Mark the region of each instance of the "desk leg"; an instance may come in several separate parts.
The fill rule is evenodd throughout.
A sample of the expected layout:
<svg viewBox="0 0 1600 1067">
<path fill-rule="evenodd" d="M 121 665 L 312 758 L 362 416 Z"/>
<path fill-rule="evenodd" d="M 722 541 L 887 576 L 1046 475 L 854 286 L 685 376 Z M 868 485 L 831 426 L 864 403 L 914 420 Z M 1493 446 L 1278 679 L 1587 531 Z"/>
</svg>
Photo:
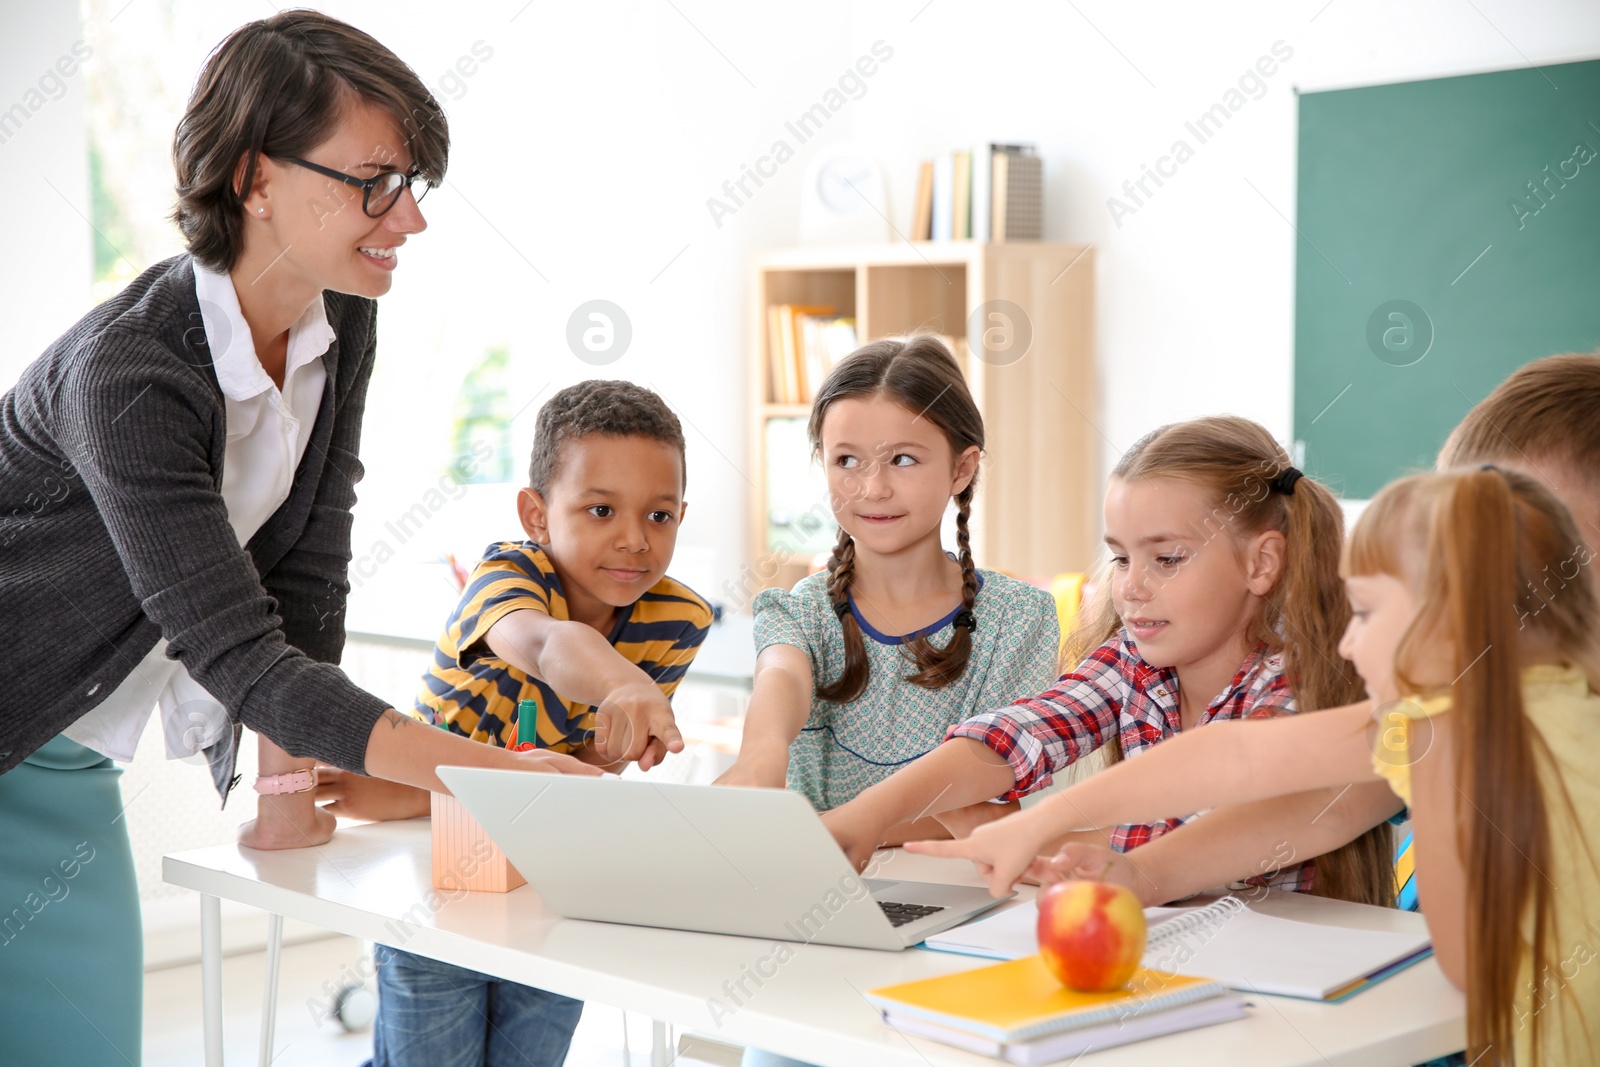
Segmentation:
<svg viewBox="0 0 1600 1067">
<path fill-rule="evenodd" d="M 220 899 L 214 895 L 201 894 L 201 923 L 204 1051 L 206 1067 L 224 1067 L 223 1043 L 221 923 L 220 912 Z"/>
<path fill-rule="evenodd" d="M 659 1020 L 652 1020 L 652 1026 L 651 1067 L 669 1067 L 673 1059 L 673 1051 L 669 1045 L 668 1034 L 668 1024 Z"/>
<path fill-rule="evenodd" d="M 270 1067 L 274 1058 L 273 1048 L 275 1033 L 275 1012 L 278 987 L 283 925 L 283 915 L 271 912 L 268 917 L 268 941 L 267 945 L 259 1058 L 259 1067 Z"/>
</svg>

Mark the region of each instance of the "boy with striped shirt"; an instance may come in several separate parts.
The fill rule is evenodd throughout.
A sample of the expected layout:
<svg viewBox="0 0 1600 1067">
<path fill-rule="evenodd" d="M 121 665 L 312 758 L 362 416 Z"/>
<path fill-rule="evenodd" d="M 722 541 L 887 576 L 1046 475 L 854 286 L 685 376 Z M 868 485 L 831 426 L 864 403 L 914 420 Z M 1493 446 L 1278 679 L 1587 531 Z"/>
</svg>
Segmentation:
<svg viewBox="0 0 1600 1067">
<path fill-rule="evenodd" d="M 624 381 L 588 381 L 558 392 L 539 412 L 528 487 L 518 493 L 518 513 L 528 540 L 493 544 L 473 572 L 437 643 L 412 714 L 492 746 L 526 742 L 614 770 L 634 761 L 645 770 L 683 747 L 669 701 L 709 630 L 713 613 L 705 600 L 666 574 L 684 511 L 684 440 L 678 420 L 657 394 Z M 582 1009 L 581 1002 L 382 946 L 378 948 L 380 1001 L 372 1067 L 449 1064 L 561 1064 Z M 334 814 L 373 819 L 408 818 L 428 813 L 428 795 L 408 787 L 336 772 L 319 783 L 318 796 Z M 519 703 L 532 700 L 537 716 L 518 722 Z"/>
</svg>

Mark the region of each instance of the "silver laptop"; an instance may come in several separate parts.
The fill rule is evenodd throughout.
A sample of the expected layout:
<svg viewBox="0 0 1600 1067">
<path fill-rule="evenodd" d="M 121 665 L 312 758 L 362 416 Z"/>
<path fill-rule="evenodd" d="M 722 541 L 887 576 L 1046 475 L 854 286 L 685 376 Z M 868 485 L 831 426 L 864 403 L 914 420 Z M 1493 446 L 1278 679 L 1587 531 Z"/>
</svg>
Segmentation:
<svg viewBox="0 0 1600 1067">
<path fill-rule="evenodd" d="M 876 949 L 901 950 L 1001 903 L 979 887 L 859 877 L 805 798 L 788 790 L 720 787 L 442 766 L 438 774 L 550 908 L 569 918 Z"/>
</svg>

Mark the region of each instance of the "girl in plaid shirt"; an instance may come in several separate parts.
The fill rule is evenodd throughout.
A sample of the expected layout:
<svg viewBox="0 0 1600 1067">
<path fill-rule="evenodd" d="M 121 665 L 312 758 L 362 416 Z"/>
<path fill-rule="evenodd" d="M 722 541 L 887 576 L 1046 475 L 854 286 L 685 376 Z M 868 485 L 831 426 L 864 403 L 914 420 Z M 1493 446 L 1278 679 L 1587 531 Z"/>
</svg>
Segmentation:
<svg viewBox="0 0 1600 1067">
<path fill-rule="evenodd" d="M 1467 1062 L 1524 1065 L 1600 1063 L 1600 968 L 1593 966 L 1600 940 L 1600 776 L 1600 602 L 1590 570 L 1596 551 L 1563 499 L 1592 524 L 1594 500 L 1559 453 L 1543 468 L 1523 455 L 1494 464 L 1401 478 L 1378 493 L 1355 526 L 1344 556 L 1352 618 L 1339 649 L 1359 672 L 1374 701 L 1292 719 L 1201 732 L 1077 786 L 1031 811 L 982 828 L 964 842 L 916 842 L 914 852 L 970 857 L 998 891 L 1025 869 L 1050 882 L 1061 873 L 1054 862 L 1037 860 L 1037 844 L 1063 829 L 1214 804 L 1293 799 L 1303 791 L 1384 783 L 1412 810 L 1418 875 L 1439 967 L 1467 996 Z"/>
<path fill-rule="evenodd" d="M 1053 775 L 1103 746 L 1113 761 L 1136 756 L 1165 739 L 1212 722 L 1265 717 L 1352 703 L 1362 698 L 1360 680 L 1335 650 L 1348 615 L 1337 576 L 1343 517 L 1331 492 L 1295 469 L 1268 431 L 1248 419 L 1219 416 L 1161 427 L 1137 443 L 1114 469 L 1104 502 L 1110 572 L 1073 645 L 1090 651 L 1046 692 L 953 726 L 940 748 L 824 817 L 843 849 L 860 865 L 883 840 L 883 828 L 931 815 L 958 832 L 1012 809 L 980 800 L 1012 801 L 1051 785 Z M 1296 864 L 1287 850 L 1260 871 L 1274 885 L 1384 905 L 1393 903 L 1392 846 L 1386 824 L 1313 863 Z M 1075 836 L 1126 852 L 1182 824 L 1190 817 L 1127 825 Z"/>
</svg>

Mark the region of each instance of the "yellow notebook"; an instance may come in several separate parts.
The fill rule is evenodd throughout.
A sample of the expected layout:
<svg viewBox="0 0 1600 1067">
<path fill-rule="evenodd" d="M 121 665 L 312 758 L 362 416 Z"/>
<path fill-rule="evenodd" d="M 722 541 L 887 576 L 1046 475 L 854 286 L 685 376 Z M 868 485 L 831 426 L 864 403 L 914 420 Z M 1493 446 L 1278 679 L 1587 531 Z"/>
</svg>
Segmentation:
<svg viewBox="0 0 1600 1067">
<path fill-rule="evenodd" d="M 1124 990 L 1101 993 L 1081 992 L 1065 988 L 1037 954 L 1020 959 L 963 972 L 875 989 L 866 994 L 868 1000 L 886 1014 L 923 1020 L 1004 1043 L 1028 1041 L 1043 1036 L 1109 1022 L 1119 1022 L 1224 995 L 1227 989 L 1214 981 L 1143 969 L 1137 970 Z"/>
</svg>

